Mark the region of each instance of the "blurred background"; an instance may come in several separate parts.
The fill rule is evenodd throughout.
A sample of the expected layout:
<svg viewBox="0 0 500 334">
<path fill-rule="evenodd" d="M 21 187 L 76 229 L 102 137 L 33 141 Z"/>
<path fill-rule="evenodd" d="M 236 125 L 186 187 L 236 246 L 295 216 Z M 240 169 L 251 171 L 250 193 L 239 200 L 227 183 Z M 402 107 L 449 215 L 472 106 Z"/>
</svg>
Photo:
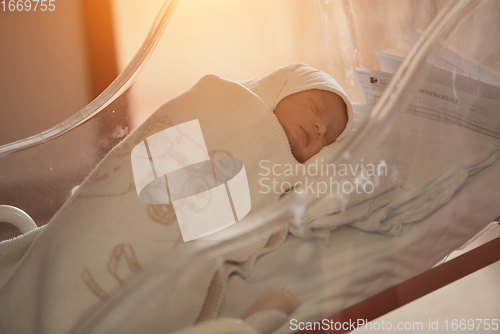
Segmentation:
<svg viewBox="0 0 500 334">
<path fill-rule="evenodd" d="M 79 111 L 103 91 L 127 65 L 139 49 L 163 3 L 161 0 L 136 1 L 128 0 L 55 0 L 56 11 L 0 11 L 0 145 L 19 140 L 46 130 Z"/>
<path fill-rule="evenodd" d="M 420 32 L 427 27 L 431 19 L 448 0 L 436 0 L 421 2 L 390 0 L 372 2 L 366 7 L 367 0 L 349 1 L 259 1 L 251 6 L 237 1 L 211 0 L 230 20 L 219 22 L 210 19 L 211 6 L 204 0 L 180 2 L 161 41 L 172 46 L 166 55 L 155 55 L 168 58 L 161 70 L 171 78 L 148 85 L 149 94 L 156 94 L 162 103 L 192 86 L 209 69 L 222 76 L 234 80 L 245 80 L 269 73 L 277 67 L 297 61 L 316 63 L 315 67 L 327 71 L 343 86 L 353 102 L 364 102 L 353 71 L 356 66 L 374 69 L 381 69 L 374 50 L 384 50 L 404 58 L 408 50 L 407 37 L 412 30 Z M 22 139 L 48 129 L 79 111 L 103 91 L 126 67 L 140 48 L 163 4 L 163 0 L 134 1 L 130 0 L 54 0 L 56 9 L 52 11 L 0 11 L 0 145 Z M 157 108 L 158 104 L 140 100 L 130 120 L 133 129 Z M 387 15 L 375 18 L 367 9 L 373 7 Z M 331 14 L 332 20 L 318 20 L 320 11 Z M 201 31 L 215 37 L 208 42 Z M 199 52 L 204 52 L 206 60 L 200 63 Z M 346 10 L 348 2 L 355 13 Z M 297 26 L 308 27 L 297 32 Z M 282 63 L 274 63 L 273 59 L 280 59 Z M 226 44 L 227 39 L 233 41 L 232 45 Z M 96 131 L 110 131 L 105 127 Z M 392 24 L 386 24 L 389 16 Z M 324 56 L 318 62 L 318 54 Z M 330 31 L 341 32 L 334 35 Z"/>
</svg>

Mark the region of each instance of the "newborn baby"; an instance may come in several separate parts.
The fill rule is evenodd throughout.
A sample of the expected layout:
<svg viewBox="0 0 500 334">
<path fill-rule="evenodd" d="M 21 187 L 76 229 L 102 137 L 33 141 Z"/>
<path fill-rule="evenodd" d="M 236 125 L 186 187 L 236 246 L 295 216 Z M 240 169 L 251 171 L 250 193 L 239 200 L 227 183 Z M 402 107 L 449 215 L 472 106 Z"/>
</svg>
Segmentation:
<svg viewBox="0 0 500 334">
<path fill-rule="evenodd" d="M 304 163 L 315 155 L 323 148 L 345 137 L 352 127 L 353 112 L 351 103 L 339 84 L 327 74 L 302 63 L 297 63 L 277 69 L 267 76 L 241 83 L 254 92 L 271 107 L 286 135 L 292 153 L 297 162 Z"/>
<path fill-rule="evenodd" d="M 17 250 L 27 248 L 24 242 L 11 253 L 16 264 L 8 276 L 0 276 L 0 322 L 3 332 L 38 332 L 41 327 L 46 333 L 67 332 L 92 311 L 97 312 L 115 291 L 119 291 L 129 278 L 146 272 L 146 268 L 174 253 L 183 255 L 194 243 L 225 239 L 232 233 L 240 233 L 240 223 L 249 208 L 250 214 L 277 202 L 286 189 L 280 185 L 295 185 L 303 176 L 284 173 L 262 176 L 261 162 L 266 160 L 266 166 L 298 165 L 339 140 L 351 129 L 352 107 L 339 85 L 325 73 L 303 64 L 293 64 L 278 69 L 267 76 L 241 83 L 225 79 L 213 74 L 204 76 L 189 90 L 167 102 L 115 147 L 104 158 L 35 239 L 21 261 Z M 216 261 L 208 260 L 182 268 L 175 279 L 165 281 L 143 308 L 126 323 L 131 333 L 136 328 L 148 332 L 161 330 L 171 332 L 192 324 L 198 319 L 208 320 L 217 316 L 225 296 L 229 278 L 252 267 L 256 258 L 277 248 L 285 239 L 287 225 L 281 225 L 283 230 L 256 231 L 253 243 L 221 255 Z M 208 161 L 212 157 L 234 157 L 243 162 L 244 172 L 226 182 L 218 178 L 216 187 L 212 168 L 205 174 L 194 168 L 195 173 L 182 184 L 187 190 L 210 189 L 174 199 L 168 193 L 165 181 L 176 180 L 169 172 Z M 184 242 L 179 217 L 189 217 L 186 226 L 206 240 Z M 201 135 L 180 131 L 178 125 L 198 120 Z M 161 194 L 160 200 L 153 203 L 140 201 L 140 193 L 149 189 L 152 184 L 151 195 Z M 281 186 L 275 190 L 261 186 L 266 177 Z M 136 180 L 133 167 L 138 165 L 145 171 Z M 218 170 L 224 172 L 236 167 L 227 164 Z M 159 136 L 168 128 L 175 136 Z M 243 191 L 246 181 L 250 191 Z M 172 201 L 162 201 L 168 194 Z"/>
</svg>

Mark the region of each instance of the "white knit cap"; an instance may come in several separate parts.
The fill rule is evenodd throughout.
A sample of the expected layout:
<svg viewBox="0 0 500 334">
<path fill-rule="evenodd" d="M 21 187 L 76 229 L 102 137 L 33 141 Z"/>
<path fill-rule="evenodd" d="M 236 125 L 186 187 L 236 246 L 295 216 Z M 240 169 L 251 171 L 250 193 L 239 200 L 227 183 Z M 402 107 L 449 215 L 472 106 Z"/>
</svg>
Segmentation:
<svg viewBox="0 0 500 334">
<path fill-rule="evenodd" d="M 342 98 L 347 107 L 347 112 L 348 120 L 345 129 L 335 140 L 338 141 L 346 136 L 352 128 L 353 122 L 353 111 L 352 104 L 340 85 L 330 76 L 324 72 L 313 68 L 308 65 L 301 63 L 295 63 L 276 70 L 266 76 L 244 82 L 242 83 L 261 98 L 274 110 L 280 101 L 287 96 L 300 92 L 313 89 L 317 89 L 331 92 L 336 94 Z"/>
<path fill-rule="evenodd" d="M 274 109 L 281 100 L 290 95 L 307 90 L 316 89 L 327 91 L 334 93 L 341 97 L 347 106 L 347 112 L 348 120 L 344 130 L 342 132 L 336 139 L 337 141 L 345 137 L 352 127 L 353 121 L 353 111 L 351 103 L 349 99 L 341 87 L 333 78 L 323 71 L 317 70 L 303 63 L 292 64 L 293 67 L 277 98 Z"/>
</svg>

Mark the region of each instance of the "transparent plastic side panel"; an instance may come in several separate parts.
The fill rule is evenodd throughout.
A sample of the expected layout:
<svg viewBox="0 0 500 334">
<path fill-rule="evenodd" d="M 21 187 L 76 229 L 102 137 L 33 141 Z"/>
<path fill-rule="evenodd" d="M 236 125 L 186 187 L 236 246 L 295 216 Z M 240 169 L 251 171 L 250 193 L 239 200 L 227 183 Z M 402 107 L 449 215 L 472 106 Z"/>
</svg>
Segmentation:
<svg viewBox="0 0 500 334">
<path fill-rule="evenodd" d="M 355 130 L 340 149 L 323 152 L 305 164 L 310 187 L 299 186 L 273 206 L 242 221 L 238 227 L 229 229 L 227 237 L 213 242 L 202 239 L 182 247 L 185 251 L 170 255 L 114 296 L 113 301 L 102 305 L 80 323 L 81 328 L 122 332 L 138 330 L 146 323 L 152 331 L 171 332 L 218 317 L 237 318 L 263 332 L 289 332 L 297 322 L 318 321 L 432 267 L 445 256 L 465 243 L 499 214 L 500 209 L 490 198 L 498 193 L 498 159 L 500 94 L 497 79 L 499 49 L 487 33 L 497 26 L 496 3 L 377 2 L 351 1 L 347 5 L 343 2 L 319 2 L 316 7 L 300 7 L 305 3 L 283 2 L 283 7 L 291 11 L 287 16 L 273 15 L 273 20 L 291 20 L 298 11 L 302 22 L 292 31 L 300 31 L 293 40 L 283 39 L 285 25 L 276 30 L 264 28 L 270 22 L 261 18 L 267 11 L 258 11 L 252 25 L 242 15 L 250 9 L 241 3 L 218 7 L 212 4 L 198 7 L 186 2 L 180 4 L 153 57 L 162 57 L 164 67 L 151 67 L 151 71 L 163 73 L 153 85 L 168 84 L 170 72 L 181 78 L 180 87 L 171 82 L 173 96 L 191 85 L 202 75 L 210 71 L 235 81 L 266 74 L 276 67 L 295 61 L 303 61 L 326 71 L 339 80 L 353 101 L 365 101 L 366 105 L 354 106 Z M 144 107 L 146 116 L 164 101 L 162 91 L 147 102 L 142 99 L 149 86 L 145 84 L 133 91 L 133 103 Z M 262 237 L 270 248 L 258 255 L 255 262 L 236 258 L 247 247 L 254 247 Z M 162 52 L 162 42 L 176 47 L 172 54 L 182 54 L 193 70 L 183 76 L 183 68 Z M 222 50 L 215 57 L 196 61 L 191 44 Z M 215 269 L 207 285 L 188 288 L 192 279 Z M 204 32 L 228 40 L 203 44 Z M 218 24 L 208 25 L 201 12 L 209 14 Z M 246 35 L 253 43 L 244 43 L 234 35 Z M 287 224 L 289 233 L 281 242 L 280 232 Z M 280 37 L 268 44 L 274 34 Z M 483 45 L 482 51 L 470 50 Z M 260 47 L 268 53 L 256 53 Z M 283 54 L 283 40 L 288 43 Z M 262 40 L 260 29 L 266 31 Z"/>
<path fill-rule="evenodd" d="M 131 130 L 127 113 L 129 105 L 126 92 L 93 118 L 75 128 L 52 140 L 46 141 L 40 136 L 41 142 L 37 145 L 20 150 L 14 150 L 0 154 L 0 203 L 17 207 L 28 213 L 39 226 L 46 224 L 67 200 L 71 195 L 73 189 L 81 184 L 88 175 L 104 157 L 108 151 L 128 135 Z M 58 126 L 64 129 L 64 123 Z"/>
<path fill-rule="evenodd" d="M 75 186 L 79 185 L 109 151 L 165 102 L 193 86 L 204 74 L 213 73 L 232 80 L 246 80 L 268 74 L 276 68 L 296 62 L 303 62 L 330 74 L 339 82 L 353 102 L 363 103 L 363 98 L 355 76 L 355 67 L 380 68 L 374 50 L 387 50 L 403 58 L 410 44 L 412 31 L 421 32 L 446 2 L 423 2 L 399 1 L 396 5 L 380 1 L 369 3 L 355 1 L 348 3 L 319 1 L 311 3 L 304 1 L 242 2 L 223 1 L 212 3 L 181 1 L 168 1 L 165 5 L 142 48 L 129 66 L 102 95 L 73 117 L 45 132 L 19 142 L 6 145 L 0 150 L 0 204 L 16 206 L 28 213 L 39 226 L 46 224 L 68 198 Z M 166 33 L 158 38 L 164 28 Z M 365 18 L 370 11 L 370 20 Z M 175 8 L 175 15 L 169 16 Z"/>
</svg>

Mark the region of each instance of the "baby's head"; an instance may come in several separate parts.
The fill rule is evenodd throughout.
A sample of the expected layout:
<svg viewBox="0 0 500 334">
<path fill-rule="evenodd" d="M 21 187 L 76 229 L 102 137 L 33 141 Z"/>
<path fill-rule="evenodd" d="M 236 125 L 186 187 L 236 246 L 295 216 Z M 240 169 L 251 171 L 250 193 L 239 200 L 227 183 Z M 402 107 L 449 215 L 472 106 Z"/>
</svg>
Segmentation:
<svg viewBox="0 0 500 334">
<path fill-rule="evenodd" d="M 316 154 L 324 147 L 333 143 L 345 129 L 348 122 L 347 105 L 340 96 L 332 92 L 316 89 L 312 89 L 293 94 L 284 98 L 279 102 L 274 111 L 286 134 L 291 147 L 292 153 L 296 160 L 302 163 L 309 159 Z"/>
<path fill-rule="evenodd" d="M 291 65 L 291 69 L 275 103 L 274 113 L 284 130 L 288 139 L 292 153 L 296 160 L 302 163 L 314 156 L 323 148 L 343 138 L 351 130 L 353 114 L 351 103 L 338 83 L 326 73 L 312 68 L 307 65 L 298 63 Z"/>
</svg>

